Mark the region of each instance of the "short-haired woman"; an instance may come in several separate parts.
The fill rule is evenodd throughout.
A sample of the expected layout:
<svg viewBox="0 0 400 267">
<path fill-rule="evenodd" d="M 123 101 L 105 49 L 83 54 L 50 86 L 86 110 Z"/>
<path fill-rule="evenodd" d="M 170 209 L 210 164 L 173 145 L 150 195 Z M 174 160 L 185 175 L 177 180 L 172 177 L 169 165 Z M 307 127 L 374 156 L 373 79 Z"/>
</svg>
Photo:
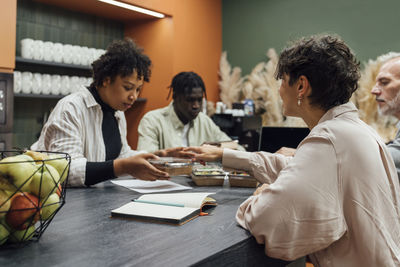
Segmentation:
<svg viewBox="0 0 400 267">
<path fill-rule="evenodd" d="M 281 53 L 277 68 L 277 78 L 283 79 L 280 90 L 285 115 L 301 117 L 311 130 L 309 135 L 300 143 L 293 157 L 263 152 L 250 153 L 212 147 L 201 147 L 189 148 L 196 159 L 209 161 L 222 159 L 223 166 L 242 169 L 252 172 L 256 179 L 264 184 L 240 206 L 236 216 L 238 223 L 251 232 L 259 243 L 265 244 L 265 253 L 270 256 L 290 261 L 308 254 L 315 266 L 400 266 L 400 190 L 395 165 L 383 141 L 372 129 L 359 119 L 357 109 L 349 100 L 352 94 L 356 90 L 359 77 L 359 65 L 350 49 L 340 38 L 326 34 L 300 39 Z"/>
</svg>

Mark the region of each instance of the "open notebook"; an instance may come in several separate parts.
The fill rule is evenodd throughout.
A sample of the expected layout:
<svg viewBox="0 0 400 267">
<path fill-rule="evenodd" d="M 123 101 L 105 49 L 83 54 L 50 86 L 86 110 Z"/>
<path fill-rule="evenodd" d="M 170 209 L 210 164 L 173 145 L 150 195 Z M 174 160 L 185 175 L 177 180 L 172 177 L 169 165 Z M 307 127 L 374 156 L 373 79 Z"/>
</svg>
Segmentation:
<svg viewBox="0 0 400 267">
<path fill-rule="evenodd" d="M 207 214 L 202 211 L 217 205 L 215 200 L 209 197 L 209 195 L 214 193 L 170 193 L 168 194 L 146 194 L 118 208 L 111 211 L 111 216 L 114 217 L 130 218 L 155 222 L 168 223 L 181 225 L 195 218 L 200 215 Z"/>
</svg>

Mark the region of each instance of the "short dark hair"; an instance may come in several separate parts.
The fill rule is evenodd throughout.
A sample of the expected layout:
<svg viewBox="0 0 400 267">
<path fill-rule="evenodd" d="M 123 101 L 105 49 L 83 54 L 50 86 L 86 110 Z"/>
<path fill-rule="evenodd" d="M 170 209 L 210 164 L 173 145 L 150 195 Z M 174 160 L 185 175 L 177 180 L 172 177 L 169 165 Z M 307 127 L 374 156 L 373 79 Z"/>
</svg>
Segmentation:
<svg viewBox="0 0 400 267">
<path fill-rule="evenodd" d="M 312 90 L 310 97 L 310 103 L 318 106 L 325 110 L 348 102 L 351 96 L 358 86 L 358 81 L 360 77 L 360 63 L 356 59 L 353 53 L 340 37 L 331 35 L 316 35 L 306 38 L 302 38 L 283 50 L 279 59 L 275 75 L 277 79 L 281 79 L 285 73 L 290 76 L 289 85 L 293 85 L 302 74 L 309 80 Z"/>
<path fill-rule="evenodd" d="M 151 71 L 150 72 L 151 61 L 147 55 L 143 54 L 143 49 L 138 46 L 129 38 L 125 38 L 124 40 L 118 40 L 114 41 L 109 45 L 105 54 L 104 54 L 98 59 L 92 63 L 93 81 L 92 86 L 101 86 L 105 78 L 110 77 L 113 82 L 117 75 L 124 77 L 132 74 L 135 69 L 140 80 L 143 76 L 144 81 L 148 82 L 150 77 Z"/>
<path fill-rule="evenodd" d="M 174 96 L 179 95 L 184 95 L 187 89 L 188 91 L 189 94 L 193 88 L 197 88 L 200 87 L 204 93 L 205 98 L 206 96 L 206 92 L 204 83 L 201 77 L 197 74 L 193 72 L 181 72 L 179 73 L 173 77 L 171 84 L 168 88 L 172 89 L 173 93 Z"/>
</svg>

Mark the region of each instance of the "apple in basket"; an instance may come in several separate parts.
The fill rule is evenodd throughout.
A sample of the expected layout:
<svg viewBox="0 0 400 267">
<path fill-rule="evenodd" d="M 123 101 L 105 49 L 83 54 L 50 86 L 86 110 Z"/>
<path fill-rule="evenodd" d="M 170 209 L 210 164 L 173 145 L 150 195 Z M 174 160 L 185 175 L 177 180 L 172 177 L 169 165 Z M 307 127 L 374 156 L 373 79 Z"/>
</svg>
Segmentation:
<svg viewBox="0 0 400 267">
<path fill-rule="evenodd" d="M 61 178 L 60 183 L 63 183 L 67 176 L 68 172 L 68 162 L 62 154 L 55 154 L 47 155 L 47 154 L 35 151 L 28 150 L 23 154 L 30 156 L 35 160 L 41 160 L 41 161 L 45 160 L 45 163 L 54 167 L 58 172 Z M 39 164 L 42 162 L 38 162 Z"/>
<path fill-rule="evenodd" d="M 40 166 L 38 170 L 34 175 L 30 184 L 30 192 L 43 199 L 45 198 L 57 190 L 59 181 L 60 181 L 60 176 L 58 172 L 54 167 L 46 163 Z"/>
<path fill-rule="evenodd" d="M 7 240 L 9 236 L 10 232 L 8 228 L 7 226 L 6 228 L 5 222 L 2 220 L 0 220 L 0 245 L 4 244 Z"/>
<path fill-rule="evenodd" d="M 41 205 L 41 216 L 42 220 L 47 220 L 51 218 L 56 210 L 59 208 L 60 204 L 60 198 L 57 193 L 53 193 L 46 199 L 44 201 Z"/>
<path fill-rule="evenodd" d="M 18 230 L 22 230 L 33 224 L 38 221 L 39 217 L 39 202 L 37 197 L 29 193 L 26 192 L 22 193 L 17 193 L 12 197 L 11 201 L 11 205 L 9 210 L 6 216 L 6 221 L 8 225 L 14 229 Z"/>
<path fill-rule="evenodd" d="M 67 177 L 68 173 L 68 167 L 69 167 L 67 159 L 62 155 L 57 155 L 53 154 L 55 155 L 51 155 L 48 157 L 52 160 L 47 161 L 46 163 L 54 167 L 58 172 L 60 176 L 60 183 L 63 183 Z"/>
<path fill-rule="evenodd" d="M 20 191 L 28 191 L 29 186 L 31 179 L 37 168 L 35 164 L 32 163 L 33 159 L 26 155 L 19 155 L 17 156 L 7 157 L 1 160 L 0 161 L 0 189 L 7 190 L 14 192 L 19 188 Z"/>
<path fill-rule="evenodd" d="M 10 197 L 12 193 L 7 191 L 3 190 L 0 189 L 0 219 L 4 217 L 8 211 L 10 207 L 11 203 L 11 201 Z M 0 242 L 1 244 L 1 240 Z"/>
<path fill-rule="evenodd" d="M 9 241 L 15 243 L 31 240 L 34 235 L 35 231 L 35 226 L 33 225 L 28 228 L 29 229 L 23 230 L 18 230 L 10 233 L 9 237 Z"/>
</svg>

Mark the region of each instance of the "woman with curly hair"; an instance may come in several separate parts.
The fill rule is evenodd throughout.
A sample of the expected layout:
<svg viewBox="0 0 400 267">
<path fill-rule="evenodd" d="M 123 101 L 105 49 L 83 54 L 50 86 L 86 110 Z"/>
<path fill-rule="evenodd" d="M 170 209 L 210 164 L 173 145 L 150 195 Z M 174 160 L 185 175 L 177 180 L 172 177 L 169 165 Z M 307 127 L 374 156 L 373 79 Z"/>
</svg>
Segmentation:
<svg viewBox="0 0 400 267">
<path fill-rule="evenodd" d="M 168 174 L 153 167 L 147 160 L 156 157 L 152 154 L 133 151 L 127 143 L 127 130 L 125 117 L 123 112 L 130 108 L 138 97 L 144 83 L 149 81 L 151 61 L 133 41 L 129 39 L 115 41 L 110 44 L 105 54 L 92 63 L 93 75 L 93 82 L 90 86 L 63 98 L 57 104 L 43 128 L 38 141 L 30 149 L 65 152 L 69 153 L 72 158 L 68 183 L 72 186 L 88 186 L 126 174 L 145 180 L 168 179 Z"/>
<path fill-rule="evenodd" d="M 192 147 L 187 154 L 194 156 L 197 160 L 209 161 L 222 160 L 223 166 L 241 169 L 251 172 L 258 181 L 264 184 L 238 208 L 236 219 L 241 226 L 249 230 L 259 243 L 265 244 L 265 252 L 269 256 L 286 260 L 292 260 L 308 255 L 315 266 L 400 266 L 400 190 L 395 165 L 385 144 L 374 130 L 359 119 L 357 109 L 349 100 L 352 94 L 356 90 L 359 77 L 359 64 L 348 46 L 338 37 L 327 35 L 320 35 L 302 39 L 282 51 L 277 68 L 276 77 L 282 80 L 280 91 L 285 116 L 301 117 L 311 130 L 309 134 L 299 145 L 293 157 L 263 152 L 244 152 L 212 147 Z"/>
</svg>

